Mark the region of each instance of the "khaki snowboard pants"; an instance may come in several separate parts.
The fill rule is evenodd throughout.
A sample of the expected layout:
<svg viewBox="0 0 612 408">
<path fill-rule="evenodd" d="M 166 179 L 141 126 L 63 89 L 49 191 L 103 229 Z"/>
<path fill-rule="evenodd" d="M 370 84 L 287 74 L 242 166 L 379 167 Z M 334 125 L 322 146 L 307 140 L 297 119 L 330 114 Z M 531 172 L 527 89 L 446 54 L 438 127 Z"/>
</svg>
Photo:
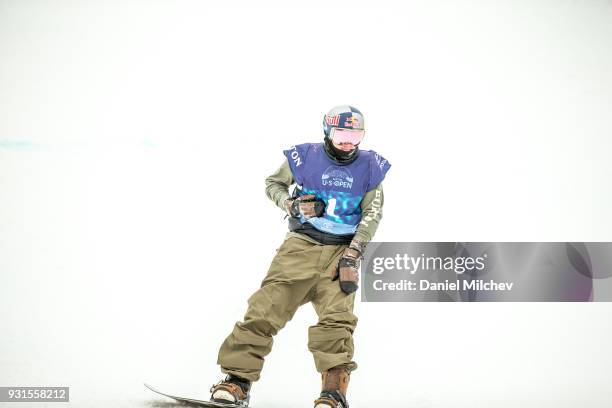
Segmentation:
<svg viewBox="0 0 612 408">
<path fill-rule="evenodd" d="M 299 306 L 311 301 L 318 316 L 318 324 L 309 327 L 308 336 L 308 347 L 313 355 L 317 371 L 322 372 L 336 366 L 344 366 L 349 372 L 357 368 L 357 364 L 352 360 L 354 348 L 352 335 L 358 320 L 353 313 L 355 293 L 348 295 L 341 291 L 339 281 L 331 281 L 332 273 L 347 245 L 318 245 L 292 235 L 284 241 L 273 260 L 267 274 L 260 287 L 248 300 L 248 309 L 244 317 L 244 321 L 236 323 L 231 334 L 226 338 L 219 350 L 218 359 L 222 372 L 235 375 L 253 381 L 258 381 L 264 362 L 264 357 L 270 353 L 273 343 L 273 337 L 293 316 Z"/>
</svg>

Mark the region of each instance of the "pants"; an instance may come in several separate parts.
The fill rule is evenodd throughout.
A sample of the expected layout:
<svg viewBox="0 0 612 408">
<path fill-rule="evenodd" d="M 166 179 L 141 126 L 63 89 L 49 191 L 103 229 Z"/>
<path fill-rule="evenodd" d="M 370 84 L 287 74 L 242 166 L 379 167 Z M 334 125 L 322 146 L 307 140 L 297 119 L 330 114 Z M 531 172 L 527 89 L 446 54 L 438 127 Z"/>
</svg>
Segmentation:
<svg viewBox="0 0 612 408">
<path fill-rule="evenodd" d="M 357 368 L 357 364 L 352 360 L 354 349 L 352 336 L 358 320 L 353 313 L 355 293 L 348 295 L 341 291 L 339 282 L 330 280 L 343 251 L 348 245 L 318 245 L 296 237 L 288 237 L 278 250 L 260 287 L 248 300 L 248 309 L 244 317 L 244 321 L 236 323 L 231 334 L 226 338 L 220 348 L 217 361 L 224 373 L 233 374 L 252 381 L 258 381 L 264 362 L 264 357 L 270 353 L 273 343 L 273 336 L 277 334 L 293 316 L 299 306 L 311 301 L 318 316 L 318 323 L 308 329 L 308 348 L 312 352 L 317 371 L 322 372 L 336 366 L 344 366 L 349 372 Z"/>
</svg>

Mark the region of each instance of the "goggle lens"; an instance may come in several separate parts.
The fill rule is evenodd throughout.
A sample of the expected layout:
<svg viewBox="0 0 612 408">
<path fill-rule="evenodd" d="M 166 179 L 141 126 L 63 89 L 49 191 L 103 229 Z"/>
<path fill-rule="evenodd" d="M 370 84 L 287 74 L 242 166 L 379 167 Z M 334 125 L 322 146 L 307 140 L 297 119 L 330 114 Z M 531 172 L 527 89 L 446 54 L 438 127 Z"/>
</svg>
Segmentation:
<svg viewBox="0 0 612 408">
<path fill-rule="evenodd" d="M 338 128 L 332 128 L 331 131 L 330 137 L 333 143 L 338 144 L 343 144 L 350 143 L 348 144 L 358 145 L 362 140 L 364 136 L 365 132 L 364 130 L 348 129 Z"/>
</svg>

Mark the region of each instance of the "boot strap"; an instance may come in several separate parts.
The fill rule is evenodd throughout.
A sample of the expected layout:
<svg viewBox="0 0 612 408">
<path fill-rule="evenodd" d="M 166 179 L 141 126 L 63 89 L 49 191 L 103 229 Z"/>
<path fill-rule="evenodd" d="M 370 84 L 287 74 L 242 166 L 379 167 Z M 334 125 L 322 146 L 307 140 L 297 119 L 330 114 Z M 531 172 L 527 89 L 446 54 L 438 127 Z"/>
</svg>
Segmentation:
<svg viewBox="0 0 612 408">
<path fill-rule="evenodd" d="M 338 391 L 333 391 L 331 392 L 327 391 L 323 391 L 320 397 L 315 401 L 315 405 L 320 402 L 330 405 L 333 408 L 338 408 L 340 407 L 345 408 L 349 408 L 349 406 L 344 395 Z"/>
<path fill-rule="evenodd" d="M 246 394 L 241 387 L 233 383 L 227 382 L 220 382 L 211 388 L 210 392 L 213 393 L 219 390 L 223 390 L 228 392 L 233 395 L 236 399 L 236 401 L 242 400 L 246 398 Z"/>
<path fill-rule="evenodd" d="M 314 406 L 315 406 L 320 403 L 326 404 L 330 406 L 332 408 L 337 408 L 338 406 L 338 402 L 334 399 L 330 397 L 321 397 L 314 401 Z"/>
</svg>

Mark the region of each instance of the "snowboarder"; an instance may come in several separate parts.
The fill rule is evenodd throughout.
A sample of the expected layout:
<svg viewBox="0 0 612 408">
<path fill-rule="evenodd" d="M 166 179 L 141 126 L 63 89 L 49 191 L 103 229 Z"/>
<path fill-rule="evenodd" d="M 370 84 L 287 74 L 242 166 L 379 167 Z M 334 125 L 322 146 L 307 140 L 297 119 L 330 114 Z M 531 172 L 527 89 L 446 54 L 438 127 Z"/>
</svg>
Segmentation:
<svg viewBox="0 0 612 408">
<path fill-rule="evenodd" d="M 265 357 L 271 350 L 274 336 L 293 316 L 299 306 L 311 301 L 318 316 L 318 323 L 309 328 L 308 348 L 312 352 L 316 368 L 322 379 L 322 389 L 314 404 L 316 408 L 348 408 L 347 391 L 350 373 L 358 367 L 353 360 L 354 348 L 352 336 L 358 319 L 352 312 L 359 278 L 358 269 L 367 243 L 372 239 L 382 215 L 383 196 L 382 181 L 390 167 L 388 161 L 373 151 L 358 149 L 365 133 L 364 118 L 360 111 L 352 106 L 338 106 L 329 111 L 323 118 L 324 138 L 323 143 L 307 143 L 296 145 L 284 151 L 285 159 L 279 169 L 266 179 L 266 195 L 279 207 L 285 211 L 289 220 L 289 231 L 277 252 L 260 287 L 248 300 L 248 308 L 243 321 L 235 324 L 232 332 L 221 345 L 218 356 L 218 363 L 226 377 L 211 388 L 211 401 L 248 406 L 251 384 L 259 379 Z M 296 184 L 293 194 L 289 195 L 289 187 Z"/>
</svg>

